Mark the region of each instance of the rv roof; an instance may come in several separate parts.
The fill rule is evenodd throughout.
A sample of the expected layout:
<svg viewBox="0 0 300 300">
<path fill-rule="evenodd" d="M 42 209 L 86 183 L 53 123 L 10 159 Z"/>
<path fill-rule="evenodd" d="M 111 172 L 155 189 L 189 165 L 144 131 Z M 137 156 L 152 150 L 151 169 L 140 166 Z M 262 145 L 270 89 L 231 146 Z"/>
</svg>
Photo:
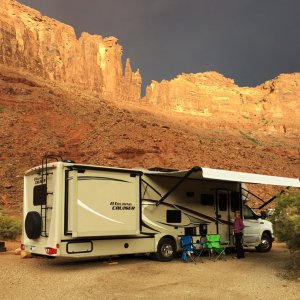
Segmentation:
<svg viewBox="0 0 300 300">
<path fill-rule="evenodd" d="M 223 170 L 219 169 L 201 168 L 194 172 L 188 177 L 194 179 L 206 179 L 227 181 L 247 183 L 262 184 L 283 186 L 300 187 L 300 180 L 296 178 L 292 178 L 272 176 L 259 174 L 240 172 Z M 150 175 L 167 176 L 176 177 L 180 178 L 185 176 L 189 170 L 182 170 L 170 172 L 162 172 L 146 170 L 142 170 L 145 175 Z"/>
<path fill-rule="evenodd" d="M 300 187 L 300 179 L 296 178 L 292 178 L 272 176 L 259 174 L 240 172 L 217 169 L 194 167 L 192 172 L 189 170 L 175 170 L 158 168 L 148 169 L 129 169 L 109 167 L 96 166 L 76 164 L 72 163 L 63 163 L 64 165 L 72 167 L 85 168 L 89 168 L 107 170 L 113 170 L 117 172 L 123 172 L 121 171 L 131 172 L 129 171 L 139 172 L 140 174 L 161 176 L 176 177 L 181 178 L 185 176 L 188 172 L 191 172 L 189 178 L 196 179 L 204 179 L 248 183 L 262 184 L 284 186 L 296 187 Z M 32 168 L 25 173 L 27 175 L 34 173 L 42 168 L 42 166 Z M 63 162 L 54 162 L 48 164 L 48 168 L 54 167 L 58 164 L 60 164 Z"/>
</svg>

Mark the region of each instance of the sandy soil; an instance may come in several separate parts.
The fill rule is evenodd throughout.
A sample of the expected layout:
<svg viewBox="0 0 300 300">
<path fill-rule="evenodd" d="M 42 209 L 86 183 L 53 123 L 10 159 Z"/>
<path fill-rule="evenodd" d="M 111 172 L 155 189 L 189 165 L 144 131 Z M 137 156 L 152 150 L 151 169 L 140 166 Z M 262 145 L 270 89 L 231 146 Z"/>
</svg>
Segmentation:
<svg viewBox="0 0 300 300">
<path fill-rule="evenodd" d="M 271 252 L 263 254 L 248 250 L 246 260 L 233 260 L 229 254 L 226 261 L 209 261 L 207 257 L 203 258 L 204 263 L 183 263 L 179 258 L 169 263 L 162 263 L 149 260 L 144 257 L 118 258 L 114 260 L 115 264 L 108 264 L 104 259 L 82 260 L 56 259 L 52 260 L 35 258 L 31 259 L 23 259 L 11 253 L 0 254 L 0 287 L 2 299 L 59 299 L 67 297 L 73 299 L 115 299 L 119 298 L 126 299 L 164 299 L 168 297 L 180 299 L 256 299 L 260 298 L 267 299 L 300 299 L 300 280 L 290 281 L 283 279 L 280 275 L 284 270 L 283 266 L 289 257 L 289 253 L 283 244 L 275 243 L 274 247 Z M 12 248 L 14 244 L 8 244 L 8 249 Z"/>
</svg>

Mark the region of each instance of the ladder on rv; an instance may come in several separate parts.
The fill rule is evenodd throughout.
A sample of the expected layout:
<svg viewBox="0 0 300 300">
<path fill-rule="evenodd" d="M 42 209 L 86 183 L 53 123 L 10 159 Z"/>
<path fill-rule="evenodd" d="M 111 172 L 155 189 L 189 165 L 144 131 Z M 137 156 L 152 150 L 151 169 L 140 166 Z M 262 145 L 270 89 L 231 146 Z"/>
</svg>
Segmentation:
<svg viewBox="0 0 300 300">
<path fill-rule="evenodd" d="M 42 185 L 45 185 L 45 191 L 46 195 L 45 196 L 45 200 L 41 205 L 41 217 L 42 221 L 41 236 L 46 237 L 48 237 L 47 230 L 47 213 L 49 209 L 53 209 L 51 208 L 53 207 L 48 205 L 48 195 L 54 196 L 53 195 L 53 191 L 48 191 L 48 177 L 53 175 L 53 172 L 50 172 L 48 166 L 49 160 L 52 160 L 59 161 L 59 158 L 62 162 L 62 157 L 58 155 L 54 155 L 46 154 L 47 155 L 43 156 L 42 163 L 41 178 L 42 176 Z"/>
</svg>

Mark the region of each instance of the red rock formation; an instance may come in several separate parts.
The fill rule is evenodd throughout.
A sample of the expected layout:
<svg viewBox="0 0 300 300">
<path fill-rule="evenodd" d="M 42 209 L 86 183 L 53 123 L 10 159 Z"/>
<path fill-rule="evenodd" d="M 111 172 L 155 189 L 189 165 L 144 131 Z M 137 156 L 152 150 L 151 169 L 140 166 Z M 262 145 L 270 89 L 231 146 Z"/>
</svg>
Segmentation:
<svg viewBox="0 0 300 300">
<path fill-rule="evenodd" d="M 288 74 L 282 74 L 276 78 L 254 88 L 237 86 L 232 79 L 225 78 L 224 76 L 215 72 L 206 72 L 195 74 L 181 74 L 174 79 L 169 81 L 164 80 L 161 82 L 152 81 L 151 85 L 147 87 L 145 101 L 162 107 L 167 110 L 178 112 L 182 112 L 206 118 L 206 122 L 228 124 L 247 123 L 253 128 L 258 128 L 267 132 L 284 132 L 288 131 L 294 133 L 299 132 L 300 114 L 300 73 Z"/>
<path fill-rule="evenodd" d="M 84 33 L 77 39 L 73 28 L 56 20 L 43 16 L 37 11 L 24 6 L 13 0 L 0 0 L 0 63 L 9 66 L 24 70 L 44 78 L 78 86 L 96 92 L 105 98 L 130 101 L 140 99 L 141 83 L 141 76 L 138 70 L 133 72 L 130 65 L 131 60 L 127 59 L 124 74 L 121 60 L 122 48 L 115 37 L 104 38 L 100 36 Z M 195 74 L 183 74 L 170 81 L 154 82 L 148 87 L 144 100 L 165 110 L 186 113 L 203 119 L 203 123 L 220 124 L 229 128 L 253 128 L 269 132 L 298 132 L 300 116 L 299 98 L 300 94 L 300 73 L 284 74 L 255 88 L 239 87 L 233 81 L 216 72 L 206 72 Z"/>
<path fill-rule="evenodd" d="M 0 63 L 10 66 L 20 68 L 47 79 L 55 80 L 66 83 L 79 85 L 87 89 L 95 91 L 100 93 L 107 98 L 133 100 L 140 98 L 141 78 L 139 71 L 133 73 L 128 61 L 126 67 L 126 74 L 123 76 L 123 71 L 121 58 L 122 54 L 122 47 L 118 44 L 118 40 L 113 37 L 104 38 L 100 36 L 83 33 L 78 40 L 72 27 L 47 17 L 43 16 L 37 11 L 22 5 L 13 0 L 1 0 L 0 5 Z"/>
</svg>

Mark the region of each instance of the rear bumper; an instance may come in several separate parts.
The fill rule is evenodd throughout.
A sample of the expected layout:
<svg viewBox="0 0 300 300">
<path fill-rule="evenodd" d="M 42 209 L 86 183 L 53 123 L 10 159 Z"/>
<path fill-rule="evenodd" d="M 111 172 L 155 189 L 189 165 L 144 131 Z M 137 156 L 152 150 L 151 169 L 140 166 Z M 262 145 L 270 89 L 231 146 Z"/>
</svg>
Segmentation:
<svg viewBox="0 0 300 300">
<path fill-rule="evenodd" d="M 54 258 L 53 257 L 59 256 L 59 251 L 60 250 L 56 249 L 56 253 L 47 253 L 47 249 L 54 249 L 54 248 L 39 246 L 41 245 L 36 245 L 24 244 L 24 250 L 27 252 L 32 254 L 32 256 L 37 256 L 50 257 Z"/>
</svg>

